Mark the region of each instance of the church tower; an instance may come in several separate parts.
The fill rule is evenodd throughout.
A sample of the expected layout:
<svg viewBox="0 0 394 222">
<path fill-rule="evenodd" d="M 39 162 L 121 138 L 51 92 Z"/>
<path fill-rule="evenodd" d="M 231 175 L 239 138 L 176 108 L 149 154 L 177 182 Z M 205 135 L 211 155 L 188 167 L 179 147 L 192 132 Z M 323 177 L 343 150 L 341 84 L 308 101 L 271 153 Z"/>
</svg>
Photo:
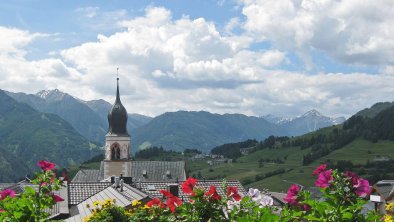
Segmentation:
<svg viewBox="0 0 394 222">
<path fill-rule="evenodd" d="M 120 176 L 121 173 L 124 176 L 128 176 L 131 174 L 130 169 L 130 136 L 127 131 L 127 120 L 128 116 L 125 108 L 122 104 L 120 99 L 119 86 L 119 78 L 117 78 L 117 84 L 116 99 L 114 104 L 108 114 L 108 118 L 109 128 L 105 138 L 105 158 L 103 162 L 104 166 L 104 179 L 113 176 Z"/>
</svg>

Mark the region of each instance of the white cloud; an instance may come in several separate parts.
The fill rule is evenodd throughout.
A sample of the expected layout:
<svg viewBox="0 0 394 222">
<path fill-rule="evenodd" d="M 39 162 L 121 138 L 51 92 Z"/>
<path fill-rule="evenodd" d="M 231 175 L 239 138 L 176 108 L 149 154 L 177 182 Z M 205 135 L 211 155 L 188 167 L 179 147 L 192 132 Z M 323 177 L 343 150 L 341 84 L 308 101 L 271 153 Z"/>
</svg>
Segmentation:
<svg viewBox="0 0 394 222">
<path fill-rule="evenodd" d="M 294 51 L 305 61 L 307 65 L 312 66 L 311 50 L 321 50 L 341 62 L 364 65 L 381 65 L 394 63 L 394 41 L 391 34 L 394 33 L 394 3 L 390 0 L 384 0 L 380 1 L 370 0 L 363 1 L 355 0 L 338 1 L 334 0 L 326 0 L 322 1 L 306 0 L 297 1 L 293 0 L 255 0 L 257 1 L 244 0 L 242 13 L 246 16 L 244 28 L 259 41 L 269 41 L 274 43 L 278 47 L 285 50 Z"/>
<path fill-rule="evenodd" d="M 213 23 L 200 18 L 194 20 L 184 17 L 174 22 L 171 18 L 171 13 L 166 8 L 146 8 L 145 16 L 121 22 L 123 26 L 127 27 L 127 31 L 117 33 L 110 36 L 99 35 L 97 42 L 84 44 L 80 46 L 65 50 L 61 53 L 67 61 L 73 63 L 80 69 L 89 70 L 95 67 L 114 66 L 128 67 L 134 71 L 134 78 L 152 79 L 162 86 L 184 88 L 190 86 L 182 84 L 195 82 L 196 87 L 212 86 L 221 87 L 221 81 L 224 88 L 228 81 L 234 81 L 233 87 L 251 81 L 255 81 L 260 79 L 256 70 L 266 67 L 275 67 L 285 60 L 285 54 L 277 50 L 271 50 L 259 52 L 251 51 L 247 49 L 251 39 L 238 36 L 222 36 Z M 210 81 L 218 82 L 213 85 Z"/>
<path fill-rule="evenodd" d="M 0 55 L 5 55 L 5 54 L 14 56 L 18 57 L 22 57 L 26 55 L 27 52 L 24 50 L 22 48 L 32 42 L 35 38 L 39 37 L 43 37 L 47 35 L 46 34 L 38 33 L 34 33 L 32 34 L 27 31 L 22 30 L 14 28 L 9 28 L 0 26 Z"/>
<path fill-rule="evenodd" d="M 32 61 L 26 58 L 26 48 L 38 34 L 16 29 L 0 27 L 1 36 L 7 36 L 7 44 L 0 43 L 0 88 L 12 91 L 35 92 L 40 90 L 57 88 L 86 100 L 103 98 L 110 102 L 114 101 L 116 67 L 120 68 L 119 72 L 122 101 L 130 112 L 152 115 L 157 115 L 167 111 L 186 110 L 204 110 L 220 113 L 242 113 L 250 115 L 263 115 L 269 113 L 281 115 L 296 115 L 313 108 L 330 115 L 350 115 L 361 109 L 380 101 L 394 100 L 394 78 L 392 65 L 382 67 L 382 74 L 371 75 L 362 73 L 322 73 L 313 75 L 281 70 L 281 65 L 288 62 L 286 50 L 295 49 L 305 54 L 309 48 L 324 50 L 342 59 L 349 58 L 344 49 L 336 49 L 329 31 L 325 37 L 322 31 L 316 31 L 315 22 L 307 12 L 310 7 L 321 8 L 322 18 L 326 4 L 309 6 L 305 0 L 302 14 L 298 9 L 299 5 L 279 5 L 270 9 L 275 11 L 285 28 L 275 27 L 280 23 L 268 24 L 272 15 L 265 15 L 252 30 L 250 16 L 245 24 L 249 31 L 248 35 L 220 32 L 213 22 L 201 18 L 191 19 L 186 16 L 176 20 L 172 18 L 171 12 L 165 8 L 149 7 L 143 16 L 115 23 L 125 28 L 110 35 L 99 34 L 96 42 L 87 42 L 78 46 L 62 50 L 58 59 L 50 58 Z M 261 50 L 251 50 L 251 44 L 257 41 L 276 37 L 279 47 Z M 323 22 L 328 29 L 347 30 L 348 21 L 340 22 L 334 19 L 332 25 L 327 21 Z M 348 31 L 343 41 L 337 42 L 343 46 L 351 44 L 348 35 L 353 32 Z M 254 9 L 258 15 L 262 3 L 256 3 Z M 287 14 L 281 11 L 283 6 L 292 13 Z M 273 30 L 271 34 L 258 26 Z M 319 44 L 314 42 L 320 32 Z M 245 11 L 252 3 L 245 3 Z M 256 41 L 258 33 L 262 34 L 260 39 Z M 343 10 L 335 13 L 346 14 Z"/>
</svg>

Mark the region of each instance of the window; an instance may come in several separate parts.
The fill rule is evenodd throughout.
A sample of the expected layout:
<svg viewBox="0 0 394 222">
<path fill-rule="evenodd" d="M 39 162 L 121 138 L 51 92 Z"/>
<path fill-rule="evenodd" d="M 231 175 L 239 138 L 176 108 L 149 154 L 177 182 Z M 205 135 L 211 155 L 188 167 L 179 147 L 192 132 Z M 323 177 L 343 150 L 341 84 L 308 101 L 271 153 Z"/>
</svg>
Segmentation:
<svg viewBox="0 0 394 222">
<path fill-rule="evenodd" d="M 111 148 L 111 160 L 119 160 L 120 158 L 120 148 L 118 143 L 114 143 Z"/>
</svg>

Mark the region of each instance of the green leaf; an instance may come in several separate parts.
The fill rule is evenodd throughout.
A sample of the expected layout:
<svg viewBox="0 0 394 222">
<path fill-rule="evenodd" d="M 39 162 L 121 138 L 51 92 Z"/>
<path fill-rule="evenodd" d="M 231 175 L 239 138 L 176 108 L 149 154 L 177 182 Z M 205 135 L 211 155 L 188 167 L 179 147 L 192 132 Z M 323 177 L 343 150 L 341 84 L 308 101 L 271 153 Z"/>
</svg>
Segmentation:
<svg viewBox="0 0 394 222">
<path fill-rule="evenodd" d="M 26 186 L 25 189 L 26 193 L 33 195 L 35 195 L 35 191 L 32 187 Z"/>
</svg>

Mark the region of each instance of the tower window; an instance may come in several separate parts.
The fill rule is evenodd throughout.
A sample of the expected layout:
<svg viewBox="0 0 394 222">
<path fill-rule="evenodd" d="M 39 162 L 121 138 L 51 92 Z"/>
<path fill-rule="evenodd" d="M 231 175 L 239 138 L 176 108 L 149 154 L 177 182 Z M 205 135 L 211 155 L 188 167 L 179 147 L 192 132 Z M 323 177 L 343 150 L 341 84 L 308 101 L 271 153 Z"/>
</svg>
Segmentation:
<svg viewBox="0 0 394 222">
<path fill-rule="evenodd" d="M 120 158 L 120 149 L 118 146 L 116 149 L 116 159 L 119 160 Z"/>
<path fill-rule="evenodd" d="M 116 143 L 112 145 L 111 150 L 111 160 L 119 160 L 120 158 L 120 148 L 118 143 Z"/>
</svg>

